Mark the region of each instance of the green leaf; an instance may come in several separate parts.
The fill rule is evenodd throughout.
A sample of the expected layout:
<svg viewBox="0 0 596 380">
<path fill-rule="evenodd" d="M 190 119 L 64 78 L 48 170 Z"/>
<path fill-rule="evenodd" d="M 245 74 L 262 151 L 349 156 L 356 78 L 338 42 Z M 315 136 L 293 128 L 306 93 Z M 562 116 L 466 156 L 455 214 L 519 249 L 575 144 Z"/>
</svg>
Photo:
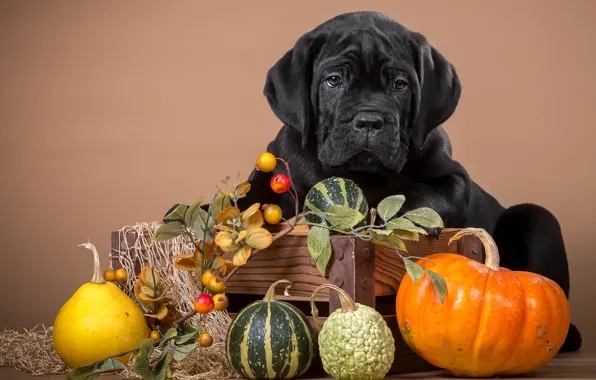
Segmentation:
<svg viewBox="0 0 596 380">
<path fill-rule="evenodd" d="M 133 372 L 146 379 L 153 379 L 153 374 L 150 368 L 150 364 L 149 360 L 154 350 L 154 342 L 152 338 L 149 338 L 141 340 L 139 353 L 137 357 L 134 362 L 133 369 L 132 367 Z"/>
<path fill-rule="evenodd" d="M 369 231 L 374 233 L 375 234 L 379 235 L 383 235 L 387 236 L 392 234 L 393 232 L 392 230 L 374 229 L 370 228 Z"/>
<path fill-rule="evenodd" d="M 377 209 L 379 217 L 385 222 L 389 220 L 396 215 L 403 205 L 405 201 L 405 196 L 401 195 L 393 195 L 383 199 L 378 205 Z"/>
<path fill-rule="evenodd" d="M 153 379 L 158 380 L 163 380 L 169 377 L 171 373 L 169 365 L 170 361 L 170 356 L 166 354 L 167 355 L 162 355 L 156 363 L 153 370 Z"/>
<path fill-rule="evenodd" d="M 213 241 L 213 237 L 217 232 L 212 228 L 216 223 L 216 221 L 208 212 L 201 208 L 200 207 L 198 212 L 197 210 L 197 216 L 193 222 L 191 228 L 196 237 L 201 240 L 205 237 L 205 240 L 204 241 L 208 243 Z M 206 230 L 207 230 L 207 234 L 205 235 Z M 205 229 L 207 223 L 207 229 L 206 228 Z"/>
<path fill-rule="evenodd" d="M 184 335 L 175 337 L 174 341 L 177 345 L 181 345 L 186 343 L 191 340 L 196 338 L 197 336 L 201 332 L 200 328 Z"/>
<path fill-rule="evenodd" d="M 220 212 L 229 207 L 232 206 L 231 197 L 229 194 L 220 191 L 217 194 L 211 205 L 211 211 L 210 211 L 213 218 L 215 218 Z"/>
<path fill-rule="evenodd" d="M 100 375 L 96 371 L 95 363 L 91 365 L 83 366 L 72 369 L 68 374 L 66 378 L 69 380 L 91 380 Z"/>
<path fill-rule="evenodd" d="M 100 361 L 93 364 L 76 368 L 70 371 L 67 376 L 67 380 L 91 380 L 103 373 L 126 369 L 125 365 L 111 357 L 102 362 Z"/>
<path fill-rule="evenodd" d="M 421 266 L 414 262 L 406 258 L 402 259 L 404 260 L 405 268 L 408 274 L 411 278 L 413 283 L 416 283 L 419 279 L 423 277 L 424 273 L 424 269 Z"/>
<path fill-rule="evenodd" d="M 329 243 L 330 236 L 329 231 L 327 228 L 316 226 L 311 226 L 310 229 L 307 240 L 307 245 L 312 258 L 315 261 L 323 252 L 326 248 Z"/>
<path fill-rule="evenodd" d="M 201 205 L 204 199 L 202 196 L 201 198 L 193 203 L 187 210 L 185 214 L 185 224 L 188 226 L 192 226 L 192 225 L 194 221 L 197 217 L 200 209 L 201 209 Z"/>
<path fill-rule="evenodd" d="M 447 290 L 447 285 L 444 279 L 437 273 L 428 269 L 426 269 L 426 270 L 430 277 L 434 288 L 437 291 L 441 304 L 443 304 L 446 296 Z"/>
<path fill-rule="evenodd" d="M 327 269 L 332 253 L 332 247 L 329 234 L 329 230 L 327 228 L 316 226 L 311 226 L 310 229 L 307 240 L 307 245 L 312 258 L 323 277 L 326 276 Z"/>
<path fill-rule="evenodd" d="M 392 230 L 393 234 L 397 237 L 404 240 L 417 241 L 419 241 L 419 234 L 416 232 L 401 230 Z"/>
<path fill-rule="evenodd" d="M 118 361 L 114 358 L 108 358 L 99 368 L 101 372 L 105 372 L 126 369 L 126 366 L 122 363 Z"/>
<path fill-rule="evenodd" d="M 157 241 L 162 241 L 170 239 L 177 237 L 181 235 L 185 232 L 185 227 L 179 222 L 176 221 L 163 224 L 157 229 L 152 237 L 152 240 Z"/>
<path fill-rule="evenodd" d="M 407 252 L 407 249 L 403 240 L 392 234 L 388 236 L 382 235 L 376 235 L 372 238 L 373 243 L 396 249 L 396 246 L 399 251 Z"/>
<path fill-rule="evenodd" d="M 389 221 L 386 228 L 389 230 L 401 230 L 406 231 L 415 232 L 419 234 L 427 235 L 428 233 L 423 229 L 417 226 L 411 221 L 402 217 Z"/>
<path fill-rule="evenodd" d="M 326 277 L 327 273 L 327 268 L 331 258 L 332 254 L 332 246 L 330 240 L 329 240 L 321 253 L 317 258 L 315 261 L 315 263 L 320 272 L 323 277 Z"/>
<path fill-rule="evenodd" d="M 356 210 L 346 206 L 340 205 L 332 205 L 325 214 L 327 219 L 335 228 L 342 230 L 347 230 L 351 229 L 365 218 L 365 215 Z"/>
<path fill-rule="evenodd" d="M 167 223 L 177 221 L 181 222 L 185 220 L 185 215 L 188 208 L 188 206 L 184 204 L 179 204 L 175 209 L 164 217 L 164 222 Z"/>
<path fill-rule="evenodd" d="M 190 353 L 196 349 L 197 345 L 198 344 L 195 343 L 191 344 L 178 346 L 174 346 L 172 347 L 173 353 L 173 359 L 177 361 L 181 361 L 185 359 Z"/>
<path fill-rule="evenodd" d="M 430 208 L 426 207 L 416 209 L 407 212 L 402 216 L 417 224 L 424 227 L 435 228 L 443 228 L 443 222 L 441 218 L 437 212 Z"/>
<path fill-rule="evenodd" d="M 160 348 L 162 348 L 172 340 L 172 339 L 177 337 L 177 333 L 178 333 L 177 329 L 175 327 L 171 327 L 171 328 L 167 330 L 162 339 L 159 345 Z"/>
</svg>

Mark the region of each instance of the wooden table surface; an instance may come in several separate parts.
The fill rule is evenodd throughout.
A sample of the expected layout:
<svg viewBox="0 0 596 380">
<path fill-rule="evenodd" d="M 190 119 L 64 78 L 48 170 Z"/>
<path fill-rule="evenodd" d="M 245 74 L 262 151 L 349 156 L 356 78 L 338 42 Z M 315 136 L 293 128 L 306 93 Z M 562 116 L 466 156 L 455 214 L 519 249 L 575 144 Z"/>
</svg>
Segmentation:
<svg viewBox="0 0 596 380">
<path fill-rule="evenodd" d="M 560 354 L 542 369 L 536 373 L 530 374 L 524 377 L 514 378 L 507 378 L 512 380 L 515 379 L 540 378 L 551 379 L 596 379 L 596 350 L 564 354 Z M 33 377 L 10 368 L 0 368 L 0 380 L 61 380 L 66 379 L 66 376 L 39 376 Z M 456 379 L 439 370 L 434 372 L 426 372 L 387 377 L 389 379 Z M 103 375 L 97 380 L 121 380 L 119 376 Z"/>
<path fill-rule="evenodd" d="M 560 354 L 545 367 L 536 373 L 530 374 L 524 377 L 514 378 L 508 378 L 509 380 L 518 379 L 538 378 L 575 379 L 596 379 L 596 350 L 573 353 Z M 0 368 L 0 380 L 63 380 L 67 376 L 47 376 L 33 377 L 10 368 Z M 456 379 L 441 371 L 418 373 L 387 377 L 389 379 Z M 110 375 L 103 375 L 97 378 L 99 380 L 121 380 L 121 377 Z M 325 380 L 323 379 L 310 379 L 313 380 Z"/>
</svg>

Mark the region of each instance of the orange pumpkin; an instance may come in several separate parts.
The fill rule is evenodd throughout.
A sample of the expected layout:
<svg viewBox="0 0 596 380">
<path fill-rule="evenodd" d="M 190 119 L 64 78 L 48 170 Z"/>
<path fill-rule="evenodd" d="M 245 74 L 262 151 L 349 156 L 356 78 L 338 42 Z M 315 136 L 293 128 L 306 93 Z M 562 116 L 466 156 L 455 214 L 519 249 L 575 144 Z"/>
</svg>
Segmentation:
<svg viewBox="0 0 596 380">
<path fill-rule="evenodd" d="M 458 231 L 451 239 L 448 244 L 466 235 L 476 235 L 482 242 L 486 252 L 486 262 L 482 264 L 460 255 L 449 253 L 432 254 L 416 263 L 441 275 L 447 284 L 447 292 L 442 304 L 427 272 L 415 283 L 407 273 L 402 280 L 396 298 L 396 308 L 398 324 L 404 340 L 411 349 L 428 362 L 459 377 L 485 377 L 499 375 L 503 376 L 528 373 L 540 369 L 554 357 L 564 342 L 570 324 L 570 311 L 568 301 L 562 289 L 552 280 L 534 273 L 499 268 L 499 259 L 497 247 L 490 235 L 483 229 L 468 228 Z"/>
</svg>

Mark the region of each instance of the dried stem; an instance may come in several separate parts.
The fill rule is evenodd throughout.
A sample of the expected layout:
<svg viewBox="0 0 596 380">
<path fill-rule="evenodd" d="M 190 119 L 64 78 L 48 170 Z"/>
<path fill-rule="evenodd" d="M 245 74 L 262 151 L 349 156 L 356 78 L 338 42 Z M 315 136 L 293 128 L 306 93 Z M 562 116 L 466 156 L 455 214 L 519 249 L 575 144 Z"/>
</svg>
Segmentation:
<svg viewBox="0 0 596 380">
<path fill-rule="evenodd" d="M 449 245 L 454 241 L 458 241 L 461 237 L 470 235 L 475 236 L 481 241 L 484 247 L 486 255 L 485 266 L 493 270 L 498 271 L 500 259 L 497 246 L 493 239 L 487 231 L 481 228 L 465 228 L 460 230 L 449 240 L 448 245 Z"/>
<path fill-rule="evenodd" d="M 81 244 L 78 246 L 86 248 L 92 251 L 94 256 L 94 267 L 93 276 L 90 283 L 99 284 L 105 284 L 106 282 L 103 276 L 101 271 L 99 255 L 97 250 L 95 246 L 89 241 L 86 243 Z"/>
<path fill-rule="evenodd" d="M 197 310 L 193 310 L 191 311 L 182 317 L 172 323 L 174 324 L 172 325 L 176 326 L 180 325 L 197 314 Z"/>
<path fill-rule="evenodd" d="M 355 302 L 349 295 L 346 291 L 333 284 L 323 284 L 316 288 L 313 292 L 310 298 L 311 312 L 315 322 L 320 328 L 321 324 L 318 320 L 318 309 L 316 308 L 315 301 L 316 294 L 321 290 L 325 288 L 328 288 L 337 292 L 340 300 L 341 308 L 343 312 L 353 312 L 357 310 L 357 306 Z"/>
</svg>

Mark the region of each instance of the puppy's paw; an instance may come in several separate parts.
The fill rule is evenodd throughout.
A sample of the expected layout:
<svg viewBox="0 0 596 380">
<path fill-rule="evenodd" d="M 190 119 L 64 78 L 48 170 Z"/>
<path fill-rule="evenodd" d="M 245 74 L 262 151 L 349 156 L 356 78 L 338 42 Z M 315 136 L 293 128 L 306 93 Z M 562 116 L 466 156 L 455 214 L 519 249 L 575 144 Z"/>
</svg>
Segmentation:
<svg viewBox="0 0 596 380">
<path fill-rule="evenodd" d="M 430 227 L 420 227 L 423 229 L 427 232 L 429 237 L 436 238 L 434 239 L 438 240 L 440 235 L 442 231 L 442 228 L 440 227 L 434 228 Z"/>
</svg>

